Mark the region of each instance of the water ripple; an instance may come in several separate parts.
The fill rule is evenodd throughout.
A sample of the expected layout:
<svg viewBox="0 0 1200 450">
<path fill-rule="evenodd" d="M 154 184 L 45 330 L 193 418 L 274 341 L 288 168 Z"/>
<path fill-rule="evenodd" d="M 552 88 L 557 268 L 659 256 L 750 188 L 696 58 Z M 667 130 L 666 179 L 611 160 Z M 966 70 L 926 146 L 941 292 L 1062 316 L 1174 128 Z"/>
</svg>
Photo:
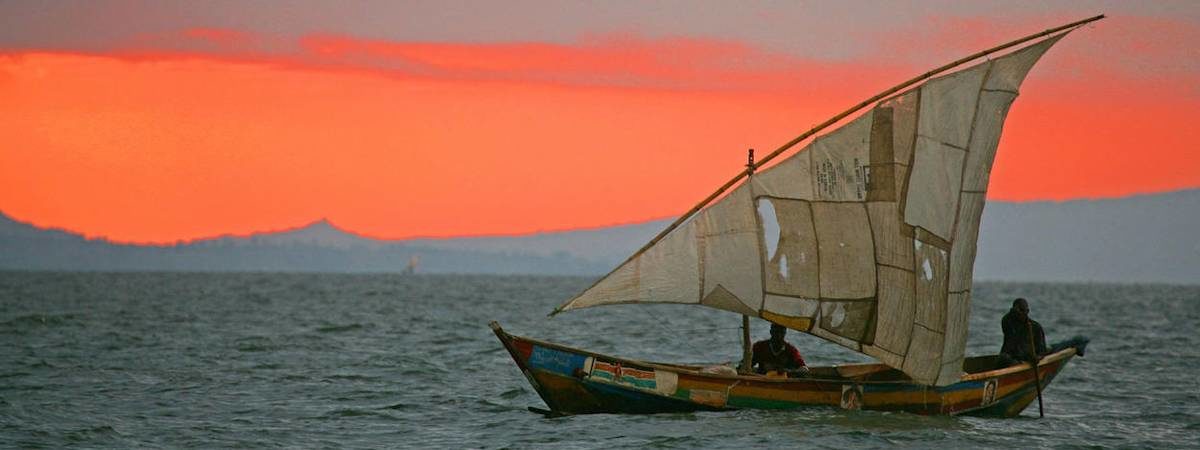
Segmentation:
<svg viewBox="0 0 1200 450">
<path fill-rule="evenodd" d="M 589 309 L 547 320 L 543 314 L 593 280 L 567 277 L 433 276 L 285 274 L 55 274 L 0 272 L 0 292 L 21 292 L 0 298 L 0 390 L 0 442 L 22 448 L 328 447 L 495 448 L 875 448 L 1186 447 L 1200 439 L 1200 335 L 1200 287 L 1142 285 L 979 283 L 973 293 L 969 353 L 995 352 L 1001 339 L 998 322 L 1014 295 L 1028 297 L 1050 340 L 1081 334 L 1094 337 L 1087 358 L 1077 360 L 1046 392 L 1046 419 L 1037 419 L 1035 409 L 1014 420 L 844 411 L 820 408 L 792 411 L 741 411 L 641 416 L 601 415 L 547 418 L 526 411 L 527 406 L 545 407 L 485 324 L 496 319 L 512 332 L 635 358 L 671 361 L 731 361 L 740 353 L 739 317 L 713 310 L 667 305 Z M 788 335 L 812 364 L 867 360 L 861 356 L 809 336 Z M 756 321 L 754 335 L 766 335 L 766 328 Z"/>
</svg>

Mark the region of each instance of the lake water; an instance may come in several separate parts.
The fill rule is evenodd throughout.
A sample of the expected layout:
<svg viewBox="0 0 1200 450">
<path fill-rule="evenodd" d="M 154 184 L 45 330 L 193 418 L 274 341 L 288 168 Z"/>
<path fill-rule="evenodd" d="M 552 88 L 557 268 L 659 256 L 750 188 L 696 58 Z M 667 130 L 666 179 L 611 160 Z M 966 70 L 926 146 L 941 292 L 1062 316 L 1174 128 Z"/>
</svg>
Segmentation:
<svg viewBox="0 0 1200 450">
<path fill-rule="evenodd" d="M 1086 358 L 1075 359 L 1045 392 L 1046 417 L 1038 420 L 1036 402 L 1018 419 L 935 417 L 816 408 L 793 411 L 745 411 L 638 416 L 596 415 L 548 419 L 526 411 L 527 406 L 544 407 L 486 325 L 497 319 L 510 332 L 634 358 L 683 362 L 727 361 L 740 356 L 740 316 L 704 308 L 665 305 L 601 307 L 545 318 L 547 312 L 591 281 L 584 278 L 559 277 L 289 274 L 53 273 L 0 273 L 0 447 L 296 447 L 585 448 L 982 447 L 1198 447 L 1200 435 L 1200 286 L 976 283 L 968 354 L 995 353 L 1001 340 L 999 321 L 1014 296 L 1026 296 L 1051 341 L 1082 333 L 1093 339 Z M 789 332 L 811 365 L 866 360 L 827 342 Z M 758 322 L 754 338 L 766 338 L 766 327 Z"/>
</svg>

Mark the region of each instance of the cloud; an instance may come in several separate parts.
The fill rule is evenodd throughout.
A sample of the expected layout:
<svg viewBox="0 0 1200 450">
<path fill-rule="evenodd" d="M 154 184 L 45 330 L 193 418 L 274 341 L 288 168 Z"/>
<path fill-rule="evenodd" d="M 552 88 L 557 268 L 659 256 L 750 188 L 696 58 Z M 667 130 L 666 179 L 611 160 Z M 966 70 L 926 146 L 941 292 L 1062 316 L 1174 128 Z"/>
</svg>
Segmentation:
<svg viewBox="0 0 1200 450">
<path fill-rule="evenodd" d="M 1044 8 L 1023 14 L 924 14 L 907 25 L 857 29 L 852 35 L 829 42 L 852 39 L 862 51 L 852 59 L 820 57 L 818 49 L 769 50 L 746 41 L 681 35 L 650 38 L 635 31 L 580 35 L 573 43 L 533 42 L 451 42 L 375 39 L 335 33 L 277 34 L 216 27 L 198 27 L 169 32 L 140 33 L 106 51 L 92 51 L 83 53 L 146 60 L 181 58 L 208 58 L 227 61 L 262 63 L 304 70 L 333 70 L 375 74 L 380 76 L 479 81 L 505 81 L 585 87 L 593 86 L 677 90 L 705 90 L 773 92 L 801 99 L 826 99 L 825 93 L 850 84 L 877 90 L 948 61 L 1023 35 L 1079 19 L 1079 15 L 1060 8 Z M 1118 79 L 1123 83 L 1142 83 L 1151 88 L 1165 84 L 1193 97 L 1200 80 L 1200 47 L 1182 44 L 1200 41 L 1200 27 L 1189 19 L 1127 14 L 1109 18 L 1085 27 L 1059 45 L 1061 56 L 1052 59 L 1048 69 L 1033 75 L 1047 80 Z"/>
<path fill-rule="evenodd" d="M 1080 18 L 1074 14 L 1051 8 L 1046 12 L 1017 15 L 926 15 L 904 27 L 869 28 L 855 34 L 865 52 L 852 59 L 836 59 L 769 50 L 743 41 L 682 36 L 649 38 L 635 32 L 584 35 L 569 44 L 542 42 L 437 42 L 373 39 L 333 33 L 311 33 L 293 37 L 224 28 L 203 27 L 156 34 L 143 33 L 110 50 L 91 54 L 146 60 L 197 58 L 268 64 L 302 70 L 331 70 L 373 74 L 388 77 L 535 83 L 581 87 L 610 87 L 699 91 L 703 90 L 771 92 L 805 101 L 830 100 L 829 91 L 842 96 L 844 86 L 862 86 L 866 90 L 879 90 L 947 61 L 1037 31 Z M 1034 77 L 1070 86 L 1082 79 L 1109 80 L 1195 97 L 1200 79 L 1200 47 L 1181 44 L 1200 41 L 1200 29 L 1192 21 L 1154 16 L 1121 15 L 1089 25 L 1059 45 L 1044 71 L 1035 72 Z"/>
<path fill-rule="evenodd" d="M 226 29 L 212 28 L 190 28 L 182 32 L 183 36 L 204 41 L 228 48 L 243 48 L 257 41 L 257 38 L 252 34 L 240 31 Z"/>
<path fill-rule="evenodd" d="M 534 42 L 484 43 L 395 41 L 315 33 L 297 39 L 209 27 L 141 37 L 122 49 L 86 52 L 10 50 L 0 58 L 0 126 L 0 204 L 15 217 L 124 241 L 158 242 L 285 227 L 326 217 L 359 233 L 384 237 L 502 234 L 585 227 L 663 217 L 678 213 L 740 169 L 747 146 L 764 152 L 862 99 L 944 61 L 979 48 L 971 39 L 954 40 L 955 30 L 998 36 L 981 47 L 1011 39 L 1006 30 L 1030 28 L 986 20 L 932 22 L 923 36 L 899 33 L 879 38 L 896 46 L 853 61 L 813 58 L 766 50 L 739 41 L 689 38 L 648 38 L 635 33 L 593 35 L 569 44 Z M 1200 157 L 1191 154 L 1197 99 L 1193 49 L 1170 48 L 1167 41 L 1191 37 L 1195 30 L 1169 21 L 1142 23 L 1162 30 L 1166 38 L 1123 39 L 1104 26 L 1082 30 L 1060 43 L 1031 75 L 1007 125 L 989 195 L 1019 200 L 1116 195 L 1196 186 Z M 954 54 L 931 63 L 919 44 Z M 1134 54 L 1113 58 L 1111 51 Z"/>
<path fill-rule="evenodd" d="M 587 36 L 572 44 L 528 42 L 478 43 L 391 41 L 332 34 L 310 34 L 291 39 L 227 29 L 197 28 L 173 33 L 140 35 L 128 44 L 103 52 L 83 53 L 143 61 L 202 58 L 222 61 L 267 64 L 301 70 L 324 70 L 374 74 L 386 77 L 533 83 L 582 87 L 610 87 L 664 90 L 768 91 L 790 95 L 822 96 L 829 89 L 824 80 L 843 82 L 900 77 L 902 67 L 879 63 L 833 62 L 765 50 L 737 41 L 681 37 L 649 39 L 632 32 Z"/>
</svg>

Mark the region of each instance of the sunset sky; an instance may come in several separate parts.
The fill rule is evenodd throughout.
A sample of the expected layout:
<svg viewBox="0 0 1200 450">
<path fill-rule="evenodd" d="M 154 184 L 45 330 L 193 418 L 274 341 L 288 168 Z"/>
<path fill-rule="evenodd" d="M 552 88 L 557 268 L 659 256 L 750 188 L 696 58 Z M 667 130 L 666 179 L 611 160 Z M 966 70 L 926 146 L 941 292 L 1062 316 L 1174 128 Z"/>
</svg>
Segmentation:
<svg viewBox="0 0 1200 450">
<path fill-rule="evenodd" d="M 1007 3 L 925 2 L 773 2 L 748 6 L 738 2 L 149 2 L 0 2 L 0 211 L 18 220 L 123 242 L 159 243 L 290 228 L 324 218 L 349 231 L 380 238 L 517 234 L 638 222 L 678 215 L 740 170 L 748 147 L 767 153 L 810 127 L 888 87 L 963 55 L 1038 31 L 1102 13 L 1110 17 L 1073 33 L 1048 52 L 1026 81 L 1007 121 L 989 189 L 989 199 L 1017 201 L 1115 197 L 1200 187 L 1200 2 L 1037 2 L 1015 9 Z"/>
</svg>

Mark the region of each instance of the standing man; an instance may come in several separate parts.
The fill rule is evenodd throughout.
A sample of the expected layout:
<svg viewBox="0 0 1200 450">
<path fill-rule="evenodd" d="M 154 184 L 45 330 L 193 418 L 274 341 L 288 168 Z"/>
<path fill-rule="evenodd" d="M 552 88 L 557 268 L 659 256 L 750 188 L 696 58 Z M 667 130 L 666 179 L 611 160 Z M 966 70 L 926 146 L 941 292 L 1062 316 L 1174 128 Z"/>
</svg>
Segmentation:
<svg viewBox="0 0 1200 450">
<path fill-rule="evenodd" d="M 770 371 L 786 372 L 790 376 L 802 376 L 807 375 L 809 370 L 798 349 L 784 340 L 786 328 L 777 324 L 772 324 L 770 331 L 771 339 L 757 342 L 752 346 L 752 365 L 757 373 L 764 374 Z"/>
</svg>

